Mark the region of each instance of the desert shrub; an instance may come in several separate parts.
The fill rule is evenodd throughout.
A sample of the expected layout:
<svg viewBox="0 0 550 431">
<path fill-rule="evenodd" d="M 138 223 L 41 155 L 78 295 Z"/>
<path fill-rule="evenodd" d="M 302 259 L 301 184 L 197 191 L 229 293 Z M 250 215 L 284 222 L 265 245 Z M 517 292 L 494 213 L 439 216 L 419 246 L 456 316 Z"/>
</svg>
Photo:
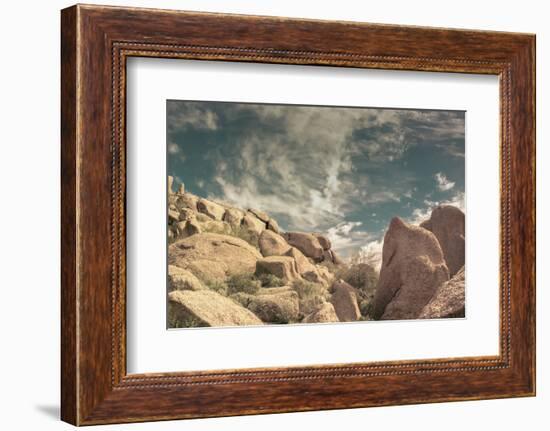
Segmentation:
<svg viewBox="0 0 550 431">
<path fill-rule="evenodd" d="M 378 281 L 378 273 L 372 266 L 366 263 L 359 263 L 350 265 L 342 266 L 336 272 L 336 277 L 342 279 L 358 290 L 361 297 L 366 298 L 373 295 Z"/>
<path fill-rule="evenodd" d="M 227 295 L 228 293 L 228 286 L 225 282 L 218 280 L 215 279 L 211 280 L 205 280 L 204 283 L 208 289 L 209 289 L 215 292 L 223 295 Z"/>
<path fill-rule="evenodd" d="M 267 288 L 276 287 L 280 287 L 285 285 L 284 281 L 280 278 L 272 274 L 266 273 L 262 273 L 264 274 L 261 274 L 257 277 L 263 287 Z"/>
<path fill-rule="evenodd" d="M 230 230 L 228 234 L 236 237 L 241 239 L 245 241 L 254 247 L 258 249 L 258 236 L 252 231 L 243 226 L 230 226 Z"/>
<path fill-rule="evenodd" d="M 327 289 L 323 285 L 303 280 L 295 280 L 292 284 L 292 288 L 296 291 L 300 299 L 300 300 L 304 300 L 314 298 L 328 298 L 328 293 Z"/>
<path fill-rule="evenodd" d="M 227 294 L 230 295 L 240 292 L 251 294 L 257 293 L 261 287 L 261 284 L 259 280 L 255 278 L 253 274 L 244 273 L 231 276 L 227 281 Z"/>
<path fill-rule="evenodd" d="M 373 306 L 372 299 L 359 299 L 358 304 L 361 315 L 364 319 L 362 320 L 373 320 L 372 316 L 373 314 Z"/>
<path fill-rule="evenodd" d="M 202 322 L 198 319 L 192 316 L 185 316 L 177 315 L 173 313 L 169 312 L 168 315 L 168 328 L 187 328 L 200 327 L 204 326 Z"/>
</svg>

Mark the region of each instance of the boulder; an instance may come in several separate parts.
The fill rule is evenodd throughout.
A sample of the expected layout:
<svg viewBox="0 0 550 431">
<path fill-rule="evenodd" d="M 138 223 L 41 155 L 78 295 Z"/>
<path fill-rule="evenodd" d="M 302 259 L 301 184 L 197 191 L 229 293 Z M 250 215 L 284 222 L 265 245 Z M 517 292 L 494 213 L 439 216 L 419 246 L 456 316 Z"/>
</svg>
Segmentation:
<svg viewBox="0 0 550 431">
<path fill-rule="evenodd" d="M 198 278 L 189 271 L 182 268 L 177 267 L 173 265 L 168 265 L 168 286 L 169 290 L 192 290 L 196 291 L 200 290 L 204 290 L 205 288 Z"/>
<path fill-rule="evenodd" d="M 211 218 L 215 220 L 222 221 L 223 217 L 225 213 L 225 208 L 221 205 L 206 199 L 202 198 L 197 201 L 197 210 L 201 213 L 205 214 Z"/>
<path fill-rule="evenodd" d="M 292 232 L 284 233 L 284 237 L 289 244 L 295 247 L 301 251 L 304 255 L 317 261 L 322 261 L 324 252 L 323 248 L 316 237 L 312 233 Z"/>
<path fill-rule="evenodd" d="M 256 261 L 262 257 L 259 252 L 245 241 L 232 236 L 212 233 L 198 233 L 170 244 L 168 251 L 168 263 L 190 271 L 203 281 L 224 280 L 228 276 L 245 273 L 253 273 L 256 268 Z"/>
<path fill-rule="evenodd" d="M 316 237 L 323 249 L 327 251 L 331 249 L 331 243 L 329 239 L 326 236 L 316 233 L 313 235 Z"/>
<path fill-rule="evenodd" d="M 440 286 L 433 297 L 423 309 L 420 314 L 419 318 L 427 319 L 434 318 L 448 318 L 465 317 L 465 272 L 463 266 L 451 279 Z"/>
<path fill-rule="evenodd" d="M 266 229 L 266 224 L 259 219 L 253 214 L 248 211 L 244 216 L 242 221 L 242 225 L 251 232 L 258 236 Z"/>
<path fill-rule="evenodd" d="M 200 199 L 196 196 L 190 193 L 185 193 L 182 195 L 177 197 L 175 204 L 176 206 L 180 211 L 185 208 L 192 210 L 193 212 L 197 212 L 197 204 L 199 200 Z"/>
<path fill-rule="evenodd" d="M 278 234 L 280 233 L 280 228 L 276 220 L 272 218 L 271 217 L 267 223 L 267 229 L 268 229 Z"/>
<path fill-rule="evenodd" d="M 183 221 L 183 220 L 188 221 L 196 218 L 196 213 L 192 210 L 188 208 L 184 207 L 180 208 L 178 208 L 180 216 L 179 219 Z"/>
<path fill-rule="evenodd" d="M 334 274 L 330 272 L 328 268 L 327 267 L 322 265 L 317 265 L 319 266 L 316 266 L 317 271 L 324 281 L 329 285 L 331 285 L 334 279 Z"/>
<path fill-rule="evenodd" d="M 171 222 L 175 223 L 179 221 L 180 217 L 180 215 L 178 211 L 172 208 L 169 208 L 168 213 L 169 222 Z"/>
<path fill-rule="evenodd" d="M 296 267 L 299 274 L 305 279 L 312 282 L 317 283 L 326 283 L 326 281 L 320 274 L 317 269 L 316 265 L 312 264 L 308 259 L 301 251 L 294 247 L 292 247 L 284 254 L 287 256 L 293 257 L 296 263 Z"/>
<path fill-rule="evenodd" d="M 168 176 L 168 181 L 167 185 L 168 189 L 168 194 L 170 195 L 174 193 L 172 189 L 174 181 L 174 180 L 173 176 Z"/>
<path fill-rule="evenodd" d="M 210 327 L 229 326 L 262 325 L 262 321 L 249 310 L 228 298 L 209 290 L 192 291 L 188 290 L 176 290 L 169 293 L 169 317 L 171 322 L 180 322 L 182 327 L 191 326 L 205 326 Z"/>
<path fill-rule="evenodd" d="M 345 322 L 358 321 L 361 315 L 358 305 L 356 293 L 354 288 L 343 280 L 338 280 L 333 283 L 332 290 L 333 292 L 330 301 L 334 307 L 336 313 L 340 322 Z"/>
<path fill-rule="evenodd" d="M 339 320 L 333 305 L 327 302 L 324 302 L 317 307 L 314 311 L 306 316 L 302 321 L 302 323 L 322 323 L 339 322 Z"/>
<path fill-rule="evenodd" d="M 379 279 L 374 297 L 373 319 L 412 319 L 417 318 L 424 307 L 431 299 L 440 285 L 449 279 L 449 274 L 439 242 L 433 233 L 421 227 L 406 224 L 396 216 L 391 221 L 384 238 L 382 258 L 382 265 Z"/>
<path fill-rule="evenodd" d="M 270 256 L 256 261 L 256 275 L 260 275 L 265 273 L 274 275 L 283 280 L 286 284 L 301 278 L 297 270 L 294 258 L 287 256 Z"/>
<path fill-rule="evenodd" d="M 244 212 L 238 209 L 229 207 L 226 207 L 226 209 L 223 217 L 223 221 L 227 223 L 234 228 L 236 228 L 240 226 L 242 222 L 244 216 Z"/>
<path fill-rule="evenodd" d="M 248 209 L 248 212 L 252 213 L 254 216 L 263 222 L 267 224 L 270 219 L 270 217 L 264 212 L 260 210 L 254 209 Z"/>
<path fill-rule="evenodd" d="M 259 245 L 260 251 L 264 257 L 273 256 L 280 256 L 284 255 L 289 251 L 290 247 L 284 238 L 270 230 L 264 230 L 261 234 L 259 238 Z"/>
<path fill-rule="evenodd" d="M 189 236 L 202 233 L 202 230 L 199 224 L 195 218 L 188 220 L 186 223 L 186 235 Z"/>
<path fill-rule="evenodd" d="M 297 322 L 299 315 L 299 299 L 297 293 L 288 287 L 278 287 L 274 288 L 263 288 L 258 295 L 249 295 L 248 309 L 261 319 L 263 322 L 276 323 L 284 323 Z"/>
<path fill-rule="evenodd" d="M 442 250 L 451 277 L 457 273 L 465 264 L 465 214 L 459 209 L 450 205 L 436 206 L 432 211 L 430 219 L 423 222 L 420 226 L 432 232 L 438 240 Z"/>
</svg>

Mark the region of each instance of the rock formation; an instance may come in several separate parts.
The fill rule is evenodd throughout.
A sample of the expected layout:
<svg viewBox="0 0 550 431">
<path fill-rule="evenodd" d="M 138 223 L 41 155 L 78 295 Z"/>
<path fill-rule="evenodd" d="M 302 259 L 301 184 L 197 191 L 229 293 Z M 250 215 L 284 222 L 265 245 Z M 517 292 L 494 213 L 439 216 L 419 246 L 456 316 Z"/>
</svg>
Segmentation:
<svg viewBox="0 0 550 431">
<path fill-rule="evenodd" d="M 263 323 L 310 323 L 386 319 L 437 318 L 465 316 L 464 273 L 464 214 L 457 208 L 446 206 L 435 207 L 430 218 L 419 227 L 407 224 L 398 218 L 392 219 L 385 235 L 380 275 L 368 264 L 361 263 L 347 264 L 334 252 L 330 239 L 320 233 L 282 231 L 275 219 L 262 210 L 250 208 L 236 208 L 226 203 L 193 195 L 181 183 L 174 193 L 174 179 L 168 178 L 168 265 L 169 321 L 172 327 L 244 325 L 255 325 Z"/>
<path fill-rule="evenodd" d="M 230 299 L 210 290 L 190 291 L 192 290 L 174 290 L 168 294 L 169 302 L 169 317 L 178 327 L 199 326 L 229 326 L 252 325 L 262 325 L 263 323 L 254 313 Z"/>
<path fill-rule="evenodd" d="M 261 254 L 265 257 L 272 256 L 281 256 L 286 254 L 290 250 L 290 246 L 283 237 L 276 233 L 270 230 L 264 230 L 261 234 L 259 238 L 259 246 Z"/>
<path fill-rule="evenodd" d="M 170 244 L 168 251 L 168 260 L 169 264 L 191 271 L 195 276 L 204 281 L 219 280 L 224 280 L 231 275 L 245 273 L 253 273 L 256 268 L 256 261 L 262 257 L 258 250 L 243 240 L 233 236 L 210 233 L 203 233 L 193 235 Z"/>
<path fill-rule="evenodd" d="M 198 278 L 194 276 L 191 272 L 173 265 L 168 265 L 168 282 L 169 290 L 204 290 L 205 288 Z"/>
<path fill-rule="evenodd" d="M 419 318 L 427 319 L 432 318 L 444 318 L 465 317 L 465 270 L 463 266 L 451 279 L 440 286 L 432 298 L 420 313 Z"/>
<path fill-rule="evenodd" d="M 299 298 L 296 292 L 291 287 L 285 286 L 284 287 L 266 288 L 261 289 L 259 293 L 255 295 L 245 294 L 238 294 L 235 299 L 244 305 L 264 322 L 269 323 L 289 323 L 297 321 L 299 317 Z"/>
<path fill-rule="evenodd" d="M 338 317 L 332 304 L 327 302 L 325 302 L 320 305 L 311 313 L 306 316 L 302 321 L 304 323 L 324 323 L 339 322 Z"/>
<path fill-rule="evenodd" d="M 465 264 L 465 215 L 461 210 L 453 206 L 447 205 L 435 207 L 432 211 L 430 219 L 422 223 L 420 226 L 434 233 L 440 244 L 451 277 L 457 273 Z"/>
<path fill-rule="evenodd" d="M 333 293 L 330 301 L 334 307 L 336 313 L 340 322 L 345 322 L 357 321 L 361 316 L 357 301 L 355 290 L 352 286 L 342 280 L 339 280 L 333 283 L 332 289 Z"/>
<path fill-rule="evenodd" d="M 440 285 L 449 279 L 449 271 L 446 265 L 441 248 L 437 239 L 433 233 L 421 227 L 406 224 L 400 219 L 395 217 L 391 221 L 384 238 L 382 265 L 379 279 L 374 298 L 374 319 L 409 319 L 418 318 L 424 307 L 431 299 Z"/>
<path fill-rule="evenodd" d="M 299 250 L 306 256 L 315 260 L 319 262 L 323 260 L 324 254 L 324 249 L 321 245 L 317 237 L 311 233 L 295 232 L 289 232 L 284 234 L 285 238 L 289 244 L 295 247 Z"/>
</svg>

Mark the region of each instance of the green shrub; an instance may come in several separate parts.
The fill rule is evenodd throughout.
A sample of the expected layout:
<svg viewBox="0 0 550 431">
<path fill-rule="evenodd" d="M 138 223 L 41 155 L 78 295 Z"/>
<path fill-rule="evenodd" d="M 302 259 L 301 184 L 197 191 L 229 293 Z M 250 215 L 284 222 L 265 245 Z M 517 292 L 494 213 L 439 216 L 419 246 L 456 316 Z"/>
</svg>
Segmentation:
<svg viewBox="0 0 550 431">
<path fill-rule="evenodd" d="M 365 263 L 360 263 L 347 266 L 343 266 L 337 270 L 336 277 L 342 279 L 357 289 L 362 297 L 366 298 L 374 294 L 378 280 L 378 274 L 374 268 L 370 265 Z"/>
<path fill-rule="evenodd" d="M 223 295 L 227 295 L 228 293 L 228 286 L 225 282 L 218 280 L 206 280 L 204 283 L 208 289 L 209 289 L 215 292 Z"/>
<path fill-rule="evenodd" d="M 311 282 L 304 280 L 295 280 L 292 284 L 292 288 L 296 291 L 301 301 L 313 298 L 328 298 L 329 294 L 327 290 L 323 285 Z"/>
<path fill-rule="evenodd" d="M 261 284 L 259 280 L 255 278 L 253 274 L 248 274 L 239 274 L 231 276 L 227 281 L 227 294 L 230 295 L 240 292 L 251 294 L 257 293 L 261 287 Z"/>
<path fill-rule="evenodd" d="M 200 327 L 204 326 L 202 322 L 198 319 L 192 316 L 177 316 L 169 311 L 168 316 L 168 328 L 187 328 Z"/>
<path fill-rule="evenodd" d="M 231 230 L 229 234 L 233 236 L 237 237 L 245 241 L 254 247 L 258 249 L 258 235 L 254 232 L 250 230 L 243 226 L 231 226 Z"/>
<path fill-rule="evenodd" d="M 358 302 L 359 308 L 361 315 L 364 319 L 365 320 L 373 320 L 372 316 L 373 314 L 373 305 L 372 300 L 364 299 L 360 299 Z"/>
<path fill-rule="evenodd" d="M 280 287 L 285 285 L 284 281 L 280 278 L 272 274 L 264 273 L 260 275 L 259 274 L 258 279 L 262 286 L 267 288 L 274 287 Z"/>
</svg>

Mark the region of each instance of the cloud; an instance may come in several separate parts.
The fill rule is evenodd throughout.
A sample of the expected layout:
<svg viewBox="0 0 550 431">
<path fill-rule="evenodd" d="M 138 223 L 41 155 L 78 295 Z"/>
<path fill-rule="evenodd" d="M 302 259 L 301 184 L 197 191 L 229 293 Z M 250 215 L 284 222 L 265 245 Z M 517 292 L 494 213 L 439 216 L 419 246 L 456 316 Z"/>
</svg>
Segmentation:
<svg viewBox="0 0 550 431">
<path fill-rule="evenodd" d="M 437 173 L 436 173 L 434 177 L 436 181 L 437 186 L 440 191 L 446 191 L 451 189 L 455 186 L 455 182 L 451 182 L 443 173 L 439 172 Z"/>
<path fill-rule="evenodd" d="M 359 261 L 367 263 L 373 266 L 375 270 L 379 272 L 381 268 L 382 262 L 382 253 L 384 241 L 383 238 L 377 240 L 373 240 L 369 242 L 365 245 L 360 248 L 358 254 Z"/>
<path fill-rule="evenodd" d="M 181 149 L 180 148 L 176 143 L 172 142 L 168 142 L 167 148 L 169 154 L 176 154 L 180 153 Z"/>
<path fill-rule="evenodd" d="M 255 119 L 254 124 L 258 126 L 249 128 L 238 142 L 238 158 L 221 161 L 232 163 L 231 170 L 219 169 L 216 181 L 220 188 L 210 196 L 240 206 L 255 206 L 282 216 L 289 223 L 289 228 L 298 230 L 325 229 L 344 220 L 346 214 L 363 205 L 399 202 L 401 188 L 405 193 L 409 185 L 399 183 L 397 178 L 392 179 L 391 191 L 386 184 L 372 183 L 367 173 L 357 174 L 357 168 L 354 164 L 358 154 L 366 154 L 373 161 L 393 160 L 401 157 L 406 148 L 400 116 L 403 111 L 376 109 L 330 109 L 319 107 L 302 107 L 294 109 L 276 105 L 240 105 L 224 105 L 225 121 L 237 122 L 239 118 Z M 210 154 L 211 158 L 219 163 L 223 156 L 219 154 Z"/>
<path fill-rule="evenodd" d="M 332 248 L 335 252 L 346 254 L 352 249 L 354 249 L 364 244 L 370 237 L 370 233 L 357 229 L 363 224 L 360 222 L 341 222 L 336 225 L 327 229 L 325 233 L 328 238 L 331 242 Z"/>
<path fill-rule="evenodd" d="M 167 106 L 167 124 L 168 132 L 172 133 L 176 131 L 181 131 L 190 128 L 199 129 L 216 130 L 218 127 L 218 117 L 215 112 L 205 107 L 204 103 L 198 102 L 189 102 L 181 103 L 178 101 L 168 101 Z"/>
</svg>

